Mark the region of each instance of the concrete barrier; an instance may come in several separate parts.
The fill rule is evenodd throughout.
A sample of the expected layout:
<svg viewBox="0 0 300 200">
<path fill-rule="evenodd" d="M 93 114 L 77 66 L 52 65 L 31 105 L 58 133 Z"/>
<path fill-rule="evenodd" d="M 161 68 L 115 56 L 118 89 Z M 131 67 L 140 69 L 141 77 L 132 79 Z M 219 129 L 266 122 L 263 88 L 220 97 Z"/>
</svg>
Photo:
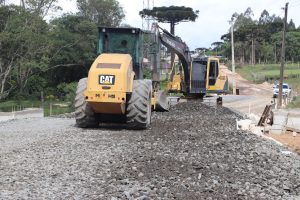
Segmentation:
<svg viewBox="0 0 300 200">
<path fill-rule="evenodd" d="M 237 124 L 237 130 L 250 130 L 250 126 L 252 122 L 252 120 L 248 119 L 244 119 L 246 120 L 240 120 L 236 122 Z"/>
<path fill-rule="evenodd" d="M 285 133 L 285 127 L 287 123 L 288 117 L 288 112 L 281 110 L 272 111 L 274 112 L 274 119 L 272 127 L 270 132 L 273 134 L 280 134 Z"/>
</svg>

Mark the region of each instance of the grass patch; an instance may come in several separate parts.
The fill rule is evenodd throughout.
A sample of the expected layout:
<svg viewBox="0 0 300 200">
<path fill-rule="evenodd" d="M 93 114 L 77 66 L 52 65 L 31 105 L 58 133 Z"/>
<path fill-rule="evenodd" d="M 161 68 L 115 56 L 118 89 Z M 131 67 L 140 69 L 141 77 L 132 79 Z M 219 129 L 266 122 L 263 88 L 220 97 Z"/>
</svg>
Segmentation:
<svg viewBox="0 0 300 200">
<path fill-rule="evenodd" d="M 0 112 L 6 112 L 19 111 L 23 110 L 27 108 L 44 108 L 44 116 L 50 116 L 50 107 L 52 107 L 51 110 L 52 115 L 57 115 L 65 113 L 69 113 L 74 111 L 73 107 L 70 102 L 58 101 L 48 101 L 44 102 L 44 105 L 42 105 L 41 101 L 31 101 L 27 100 L 23 101 L 18 101 L 8 100 L 10 101 L 0 102 Z"/>
<path fill-rule="evenodd" d="M 287 108 L 300 108 L 300 96 L 296 96 L 298 97 L 294 97 L 292 101 L 288 104 Z"/>
<path fill-rule="evenodd" d="M 293 91 L 297 93 L 299 96 L 300 94 L 300 78 L 295 78 L 291 79 L 288 79 L 284 81 L 286 82 L 292 87 Z"/>
<path fill-rule="evenodd" d="M 253 65 L 255 66 L 250 65 L 242 67 L 237 67 L 237 71 L 241 76 L 250 81 L 256 83 L 261 83 L 265 81 L 272 83 L 276 80 L 279 80 L 280 76 L 280 64 L 262 64 L 260 65 Z M 284 72 L 285 78 L 284 82 L 287 83 L 292 87 L 294 94 L 299 95 L 300 95 L 300 66 L 297 64 L 286 64 L 285 66 L 285 70 Z M 299 96 L 294 98 L 292 102 L 287 106 L 290 108 L 300 108 L 300 98 Z"/>
<path fill-rule="evenodd" d="M 254 65 L 254 66 L 250 65 L 242 67 L 237 67 L 237 71 L 241 76 L 250 81 L 256 83 L 261 83 L 267 81 L 271 83 L 272 83 L 276 80 L 279 80 L 280 72 L 280 64 L 262 64 L 258 65 Z M 300 66 L 297 65 L 299 64 L 287 64 L 285 67 L 285 78 L 284 82 L 285 82 L 289 83 L 292 87 L 294 91 L 297 91 L 300 95 Z"/>
<path fill-rule="evenodd" d="M 51 102 L 52 106 L 50 106 L 50 102 L 46 102 L 44 105 L 44 116 L 50 116 L 50 107 L 52 107 L 51 110 L 51 115 L 57 115 L 67 113 L 73 112 L 74 110 L 73 106 L 69 103 L 63 102 Z"/>
<path fill-rule="evenodd" d="M 27 100 L 23 101 L 18 101 L 8 100 L 10 101 L 0 102 L 0 112 L 10 112 L 14 110 L 17 111 L 23 110 L 27 108 L 40 108 L 41 106 L 41 102 L 39 101 L 31 101 Z"/>
<path fill-rule="evenodd" d="M 265 65 L 259 64 L 261 65 L 253 65 L 255 66 L 250 65 L 242 67 L 238 67 L 237 70 L 238 73 L 248 80 L 256 83 L 260 83 L 265 81 L 272 80 L 274 81 L 279 79 L 280 73 L 280 64 L 263 64 Z M 287 64 L 285 67 L 285 71 L 284 73 L 285 77 L 290 78 L 300 78 L 300 66 L 297 65 L 299 64 Z"/>
<path fill-rule="evenodd" d="M 165 81 L 160 81 L 160 89 L 163 90 L 167 89 L 168 81 L 169 80 L 163 80 Z"/>
</svg>

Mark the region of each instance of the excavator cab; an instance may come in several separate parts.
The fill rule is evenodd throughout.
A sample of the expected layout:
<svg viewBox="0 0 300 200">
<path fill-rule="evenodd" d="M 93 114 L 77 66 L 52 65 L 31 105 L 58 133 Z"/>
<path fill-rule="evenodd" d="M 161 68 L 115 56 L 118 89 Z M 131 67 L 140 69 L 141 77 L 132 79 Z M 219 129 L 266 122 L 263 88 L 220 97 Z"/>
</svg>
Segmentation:
<svg viewBox="0 0 300 200">
<path fill-rule="evenodd" d="M 228 78 L 225 74 L 224 75 L 220 69 L 220 66 L 219 59 L 215 57 L 208 57 L 207 60 L 207 70 L 206 79 L 207 77 L 206 85 L 207 93 L 223 94 L 228 93 Z"/>
<path fill-rule="evenodd" d="M 209 78 L 208 85 L 210 86 L 214 86 L 216 83 L 218 76 L 219 72 L 219 68 L 218 61 L 216 60 L 211 59 L 209 62 L 209 66 L 208 77 Z"/>
<path fill-rule="evenodd" d="M 193 94 L 200 94 L 198 95 L 203 96 L 207 93 L 214 93 L 219 94 L 228 92 L 228 81 L 227 76 L 222 74 L 220 70 L 220 68 L 219 59 L 215 57 L 204 57 L 200 58 L 194 58 L 191 64 L 190 77 L 190 93 Z"/>
</svg>

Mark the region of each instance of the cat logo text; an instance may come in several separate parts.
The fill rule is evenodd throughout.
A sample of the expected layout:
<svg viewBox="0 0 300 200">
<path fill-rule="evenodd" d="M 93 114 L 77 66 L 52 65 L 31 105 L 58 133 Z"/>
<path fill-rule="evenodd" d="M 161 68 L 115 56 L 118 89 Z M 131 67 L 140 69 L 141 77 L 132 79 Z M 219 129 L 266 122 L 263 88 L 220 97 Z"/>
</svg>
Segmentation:
<svg viewBox="0 0 300 200">
<path fill-rule="evenodd" d="M 115 83 L 115 76 L 113 75 L 99 75 L 99 84 L 102 85 L 114 85 Z"/>
</svg>

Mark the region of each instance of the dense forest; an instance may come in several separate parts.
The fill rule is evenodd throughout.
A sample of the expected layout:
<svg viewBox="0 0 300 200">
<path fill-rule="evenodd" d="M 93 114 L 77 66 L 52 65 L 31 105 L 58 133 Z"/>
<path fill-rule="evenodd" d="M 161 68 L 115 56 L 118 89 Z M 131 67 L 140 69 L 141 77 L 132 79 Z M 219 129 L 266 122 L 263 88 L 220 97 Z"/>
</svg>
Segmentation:
<svg viewBox="0 0 300 200">
<path fill-rule="evenodd" d="M 13 99 L 40 99 L 42 93 L 46 99 L 56 99 L 72 101 L 77 82 L 82 77 L 86 76 L 89 68 L 96 55 L 97 26 L 119 27 L 125 16 L 122 8 L 117 0 L 77 0 L 78 12 L 59 16 L 51 20 L 46 20 L 49 13 L 54 13 L 62 8 L 56 5 L 58 0 L 22 0 L 20 6 L 7 4 L 5 0 L 0 0 L 0 100 Z M 236 60 L 242 65 L 260 63 L 279 63 L 280 57 L 283 23 L 283 19 L 275 15 L 270 15 L 265 9 L 258 20 L 253 20 L 253 11 L 249 8 L 242 14 L 233 13 Z M 286 57 L 289 62 L 300 62 L 300 27 L 296 28 L 291 19 L 288 24 Z M 217 42 L 213 43 L 214 51 L 230 59 L 231 55 L 230 34 L 229 32 L 222 36 L 223 42 Z"/>
<path fill-rule="evenodd" d="M 267 10 L 263 10 L 258 20 L 253 19 L 254 14 L 250 7 L 243 13 L 235 13 L 231 16 L 234 23 L 234 41 L 236 61 L 242 66 L 248 64 L 273 63 L 280 63 L 282 38 L 283 20 L 281 17 L 274 15 L 270 15 Z M 292 19 L 287 23 L 286 50 L 286 60 L 292 62 L 300 62 L 300 25 L 297 29 Z M 220 38 L 225 42 L 217 42 L 213 43 L 214 50 L 223 53 L 221 54 L 230 59 L 231 55 L 231 36 L 229 32 Z"/>
<path fill-rule="evenodd" d="M 81 77 L 86 76 L 89 68 L 96 55 L 97 26 L 101 25 L 114 27 L 119 26 L 125 15 L 122 8 L 117 1 L 113 0 L 77 0 L 78 13 L 72 14 L 65 14 L 47 22 L 46 19 L 48 13 L 57 11 L 62 8 L 56 7 L 57 0 L 23 0 L 21 6 L 11 5 L 6 5 L 6 1 L 0 0 L 0 76 L 0 100 L 11 98 L 21 99 L 36 98 L 40 98 L 42 92 L 46 98 L 56 98 L 70 100 L 72 92 L 76 86 L 76 83 Z"/>
</svg>

